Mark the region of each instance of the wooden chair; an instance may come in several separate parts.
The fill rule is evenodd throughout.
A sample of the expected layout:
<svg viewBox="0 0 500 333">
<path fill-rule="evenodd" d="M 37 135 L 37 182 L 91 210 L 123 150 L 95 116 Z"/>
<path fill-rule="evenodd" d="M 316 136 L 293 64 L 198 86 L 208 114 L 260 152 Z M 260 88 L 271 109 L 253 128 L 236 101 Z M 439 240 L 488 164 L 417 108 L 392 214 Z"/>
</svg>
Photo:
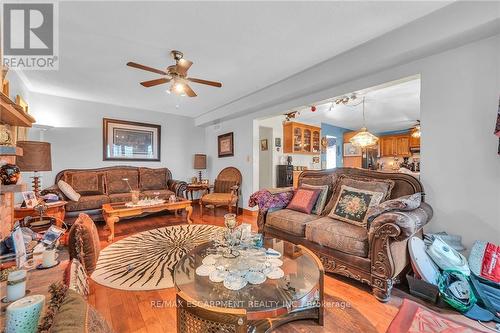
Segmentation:
<svg viewBox="0 0 500 333">
<path fill-rule="evenodd" d="M 203 206 L 208 205 L 213 205 L 214 207 L 223 206 L 227 206 L 230 214 L 232 211 L 232 206 L 236 206 L 236 214 L 239 214 L 239 207 L 238 203 L 239 199 L 239 193 L 242 180 L 242 176 L 239 170 L 233 167 L 227 167 L 222 170 L 217 177 L 214 183 L 214 188 L 212 193 L 206 194 L 200 198 L 199 202 L 200 204 L 200 215 L 203 216 Z"/>
<path fill-rule="evenodd" d="M 248 333 L 246 309 L 236 309 L 215 307 L 206 305 L 193 299 L 184 293 L 180 291 L 176 294 L 177 317 L 177 332 L 182 333 Z"/>
</svg>

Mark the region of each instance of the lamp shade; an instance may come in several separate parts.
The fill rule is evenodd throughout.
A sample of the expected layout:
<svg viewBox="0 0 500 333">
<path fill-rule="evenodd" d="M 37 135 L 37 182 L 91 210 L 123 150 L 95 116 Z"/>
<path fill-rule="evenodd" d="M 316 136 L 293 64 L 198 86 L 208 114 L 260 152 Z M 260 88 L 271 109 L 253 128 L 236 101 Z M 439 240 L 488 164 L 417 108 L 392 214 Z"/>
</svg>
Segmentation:
<svg viewBox="0 0 500 333">
<path fill-rule="evenodd" d="M 195 154 L 194 157 L 194 169 L 206 169 L 206 155 L 204 154 Z"/>
<path fill-rule="evenodd" d="M 16 146 L 23 149 L 23 156 L 18 156 L 16 159 L 16 163 L 21 171 L 52 171 L 51 158 L 51 147 L 50 143 L 46 142 L 30 141 L 17 141 Z"/>
</svg>

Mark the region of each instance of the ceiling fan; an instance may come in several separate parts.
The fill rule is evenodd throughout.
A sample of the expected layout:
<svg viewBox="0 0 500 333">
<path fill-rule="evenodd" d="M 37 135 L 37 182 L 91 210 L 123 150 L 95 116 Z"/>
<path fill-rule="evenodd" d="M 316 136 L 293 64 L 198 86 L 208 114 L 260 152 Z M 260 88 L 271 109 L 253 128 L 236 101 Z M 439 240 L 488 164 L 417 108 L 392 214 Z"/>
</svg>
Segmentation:
<svg viewBox="0 0 500 333">
<path fill-rule="evenodd" d="M 173 49 L 170 54 L 175 61 L 175 65 L 168 66 L 165 71 L 143 65 L 133 62 L 128 62 L 127 65 L 128 66 L 147 71 L 162 75 L 162 78 L 140 82 L 141 85 L 145 87 L 150 87 L 171 82 L 173 82 L 168 91 L 179 95 L 186 95 L 190 97 L 198 96 L 188 84 L 188 82 L 191 82 L 203 84 L 215 87 L 222 87 L 222 83 L 218 82 L 205 80 L 189 77 L 187 77 L 187 73 L 193 62 L 183 58 L 183 53 Z"/>
</svg>

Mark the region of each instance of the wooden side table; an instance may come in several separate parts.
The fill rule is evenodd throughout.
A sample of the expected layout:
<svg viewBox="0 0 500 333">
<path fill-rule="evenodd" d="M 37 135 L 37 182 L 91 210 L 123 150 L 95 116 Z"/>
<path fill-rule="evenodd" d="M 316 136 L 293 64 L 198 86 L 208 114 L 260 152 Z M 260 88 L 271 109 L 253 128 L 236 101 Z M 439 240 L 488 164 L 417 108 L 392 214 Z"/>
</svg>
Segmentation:
<svg viewBox="0 0 500 333">
<path fill-rule="evenodd" d="M 44 216 L 55 217 L 57 222 L 55 226 L 62 227 L 60 221 L 64 221 L 65 215 L 65 209 L 66 201 L 58 201 L 56 202 L 50 203 L 47 205 L 47 209 L 44 213 Z M 33 208 L 22 208 L 19 206 L 14 207 L 14 220 L 18 220 L 23 219 L 28 216 L 35 217 L 39 216 L 39 213 Z"/>
<path fill-rule="evenodd" d="M 191 195 L 191 201 L 193 201 L 193 192 L 200 192 L 200 191 L 208 193 L 210 192 L 210 185 L 208 184 L 196 184 L 192 183 L 187 185 L 186 194 L 186 198 L 189 199 L 189 192 Z M 202 196 L 204 194 L 203 192 Z"/>
</svg>

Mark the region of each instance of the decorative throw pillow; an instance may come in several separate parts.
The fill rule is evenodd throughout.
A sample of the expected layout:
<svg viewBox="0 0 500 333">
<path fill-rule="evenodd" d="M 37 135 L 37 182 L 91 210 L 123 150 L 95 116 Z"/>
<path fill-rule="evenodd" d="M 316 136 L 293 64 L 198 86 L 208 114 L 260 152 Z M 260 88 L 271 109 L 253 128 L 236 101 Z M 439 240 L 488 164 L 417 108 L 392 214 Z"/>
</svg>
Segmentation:
<svg viewBox="0 0 500 333">
<path fill-rule="evenodd" d="M 312 209 L 315 204 L 318 197 L 321 191 L 322 190 L 316 189 L 299 188 L 295 193 L 290 203 L 288 204 L 287 209 L 289 209 L 308 214 L 310 214 Z"/>
<path fill-rule="evenodd" d="M 342 185 L 340 194 L 336 204 L 330 213 L 329 216 L 335 219 L 340 220 L 355 225 L 365 227 L 367 226 L 367 213 L 370 207 L 371 206 L 378 205 L 384 196 L 384 193 L 364 190 L 359 189 Z"/>
<path fill-rule="evenodd" d="M 100 245 L 98 233 L 95 225 L 92 219 L 86 214 L 81 213 L 70 229 L 68 237 L 68 248 L 70 259 L 76 258 L 82 263 L 88 274 L 90 274 L 95 270 L 97 261 L 100 251 Z"/>
<path fill-rule="evenodd" d="M 77 192 L 82 195 L 99 195 L 104 194 L 105 180 L 104 173 L 100 172 L 90 171 L 66 171 L 63 175 L 62 179 L 67 183 Z"/>
<path fill-rule="evenodd" d="M 141 190 L 156 190 L 167 189 L 167 169 L 165 168 L 154 169 L 148 168 L 139 168 L 139 186 Z"/>
<path fill-rule="evenodd" d="M 127 193 L 131 190 L 139 190 L 139 173 L 137 169 L 115 169 L 113 170 L 106 171 L 106 180 L 107 194 Z M 127 181 L 123 180 L 127 178 Z"/>
<path fill-rule="evenodd" d="M 62 180 L 58 180 L 57 184 L 59 188 L 64 194 L 64 195 L 72 201 L 79 201 L 81 195 L 74 190 L 71 185 Z"/>
<path fill-rule="evenodd" d="M 368 222 L 370 222 L 378 216 L 384 213 L 397 210 L 406 211 L 414 210 L 420 206 L 422 196 L 420 192 L 414 194 L 400 197 L 400 198 L 390 200 L 383 202 L 378 205 L 370 207 L 370 208 L 367 214 L 368 216 Z"/>
<path fill-rule="evenodd" d="M 75 291 L 68 289 L 62 289 L 53 295 L 50 304 L 48 313 L 39 327 L 39 332 L 44 333 L 48 332 L 67 333 L 73 333 L 77 332 L 88 333 L 109 333 L 113 332 L 106 321 L 93 307 L 89 305 L 83 297 Z"/>
<path fill-rule="evenodd" d="M 320 215 L 325 207 L 328 194 L 329 186 L 327 185 L 320 185 L 322 186 L 314 185 L 304 184 L 303 183 L 302 188 L 313 189 L 317 189 L 321 191 L 311 212 L 313 214 Z"/>
<path fill-rule="evenodd" d="M 64 279 L 65 285 L 69 288 L 67 289 L 73 290 L 77 292 L 81 295 L 85 297 L 89 294 L 89 290 L 88 277 L 86 271 L 84 267 L 80 262 L 80 261 L 76 259 L 72 259 L 69 263 L 65 271 Z"/>
<path fill-rule="evenodd" d="M 331 211 L 336 204 L 340 195 L 342 185 L 352 187 L 357 189 L 370 191 L 375 192 L 380 192 L 384 193 L 382 201 L 386 200 L 390 197 L 392 189 L 395 183 L 393 180 L 387 179 L 381 179 L 361 177 L 356 177 L 344 174 L 338 177 L 334 184 L 333 193 L 330 200 L 325 208 L 324 213 L 327 214 Z"/>
</svg>

